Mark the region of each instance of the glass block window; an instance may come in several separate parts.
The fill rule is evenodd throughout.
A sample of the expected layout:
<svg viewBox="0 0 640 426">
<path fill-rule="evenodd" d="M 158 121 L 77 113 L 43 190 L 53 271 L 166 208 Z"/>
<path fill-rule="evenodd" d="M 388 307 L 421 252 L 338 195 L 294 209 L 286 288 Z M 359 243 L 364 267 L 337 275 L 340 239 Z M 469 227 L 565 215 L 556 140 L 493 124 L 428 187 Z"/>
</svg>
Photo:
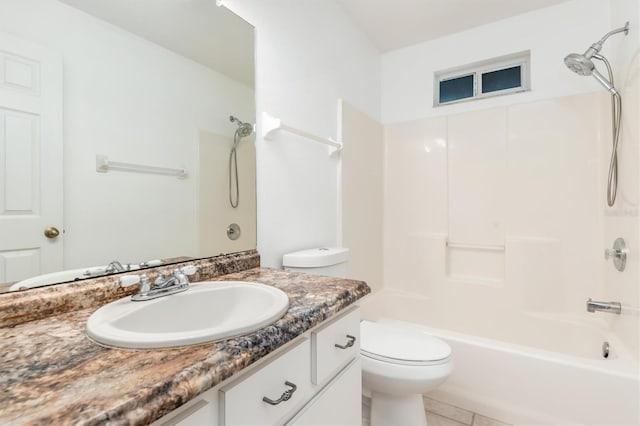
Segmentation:
<svg viewBox="0 0 640 426">
<path fill-rule="evenodd" d="M 525 51 L 463 66 L 447 70 L 439 71 L 434 74 L 434 106 L 442 105 L 494 96 L 521 92 L 530 90 L 530 51 Z"/>
</svg>

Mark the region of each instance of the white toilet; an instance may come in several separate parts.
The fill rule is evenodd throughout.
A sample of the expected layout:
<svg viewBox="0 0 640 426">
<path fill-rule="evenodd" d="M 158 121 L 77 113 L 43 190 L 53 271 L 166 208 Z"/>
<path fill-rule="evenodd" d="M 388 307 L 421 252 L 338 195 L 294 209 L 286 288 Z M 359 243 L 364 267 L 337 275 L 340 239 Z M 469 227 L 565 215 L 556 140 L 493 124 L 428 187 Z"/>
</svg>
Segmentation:
<svg viewBox="0 0 640 426">
<path fill-rule="evenodd" d="M 362 366 L 363 393 L 371 398 L 371 411 L 370 422 L 371 426 L 412 425 L 426 425 L 422 394 L 434 389 L 447 379 L 453 370 L 451 349 L 447 343 L 416 329 L 393 324 L 380 323 L 363 320 L 360 327 L 361 340 L 360 347 Z M 316 248 L 287 254 L 283 258 L 283 269 L 319 275 L 345 277 L 349 250 L 344 248 Z"/>
<path fill-rule="evenodd" d="M 426 425 L 422 394 L 434 389 L 446 380 L 453 370 L 453 362 L 449 345 L 443 341 L 418 330 L 391 324 L 379 323 L 363 320 L 360 327 L 363 392 L 371 395 L 371 409 L 370 422 L 372 426 L 385 425 Z"/>
</svg>

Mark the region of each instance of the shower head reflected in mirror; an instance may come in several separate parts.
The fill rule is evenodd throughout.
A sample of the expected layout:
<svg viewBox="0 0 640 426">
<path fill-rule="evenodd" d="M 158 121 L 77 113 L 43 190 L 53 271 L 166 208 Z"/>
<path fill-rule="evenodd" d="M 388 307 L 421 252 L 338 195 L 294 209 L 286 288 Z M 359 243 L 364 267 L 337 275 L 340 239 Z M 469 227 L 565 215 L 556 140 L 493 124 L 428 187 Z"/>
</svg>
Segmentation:
<svg viewBox="0 0 640 426">
<path fill-rule="evenodd" d="M 245 137 L 249 136 L 253 133 L 254 129 L 252 124 L 243 122 L 236 117 L 232 116 L 230 116 L 230 122 L 234 122 L 238 125 L 238 129 L 236 131 L 239 137 Z"/>
<path fill-rule="evenodd" d="M 229 157 L 229 201 L 232 208 L 237 208 L 239 203 L 239 192 L 240 194 L 238 176 L 237 153 L 237 147 L 242 138 L 250 136 L 254 132 L 254 128 L 253 124 L 243 122 L 236 117 L 230 116 L 229 118 L 232 123 L 236 123 L 238 126 L 234 134 L 233 142 Z"/>
</svg>

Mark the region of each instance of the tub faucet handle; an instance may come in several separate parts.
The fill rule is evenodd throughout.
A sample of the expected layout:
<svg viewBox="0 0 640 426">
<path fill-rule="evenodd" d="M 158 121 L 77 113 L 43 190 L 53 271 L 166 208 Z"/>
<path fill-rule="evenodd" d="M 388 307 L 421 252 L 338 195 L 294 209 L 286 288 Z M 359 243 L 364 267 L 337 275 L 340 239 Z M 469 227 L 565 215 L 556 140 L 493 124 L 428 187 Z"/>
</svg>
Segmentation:
<svg viewBox="0 0 640 426">
<path fill-rule="evenodd" d="M 619 251 L 618 251 L 614 249 L 605 249 L 605 260 L 607 260 L 611 258 L 619 255 Z"/>
<path fill-rule="evenodd" d="M 617 238 L 614 242 L 613 249 L 605 249 L 605 260 L 612 258 L 614 265 L 618 271 L 624 271 L 626 264 L 627 257 L 628 251 L 625 241 L 621 238 Z"/>
</svg>

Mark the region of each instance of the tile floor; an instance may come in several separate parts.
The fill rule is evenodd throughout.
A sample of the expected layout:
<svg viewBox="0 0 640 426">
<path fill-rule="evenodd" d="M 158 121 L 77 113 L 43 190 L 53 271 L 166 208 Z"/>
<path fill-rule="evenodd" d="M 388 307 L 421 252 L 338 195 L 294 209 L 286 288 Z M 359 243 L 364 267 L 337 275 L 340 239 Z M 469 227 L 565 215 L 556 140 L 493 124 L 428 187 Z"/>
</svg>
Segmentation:
<svg viewBox="0 0 640 426">
<path fill-rule="evenodd" d="M 423 397 L 428 426 L 512 426 L 512 425 L 451 405 L 437 401 L 427 397 Z M 370 402 L 369 398 L 363 397 L 363 426 L 369 426 L 369 416 Z"/>
</svg>

